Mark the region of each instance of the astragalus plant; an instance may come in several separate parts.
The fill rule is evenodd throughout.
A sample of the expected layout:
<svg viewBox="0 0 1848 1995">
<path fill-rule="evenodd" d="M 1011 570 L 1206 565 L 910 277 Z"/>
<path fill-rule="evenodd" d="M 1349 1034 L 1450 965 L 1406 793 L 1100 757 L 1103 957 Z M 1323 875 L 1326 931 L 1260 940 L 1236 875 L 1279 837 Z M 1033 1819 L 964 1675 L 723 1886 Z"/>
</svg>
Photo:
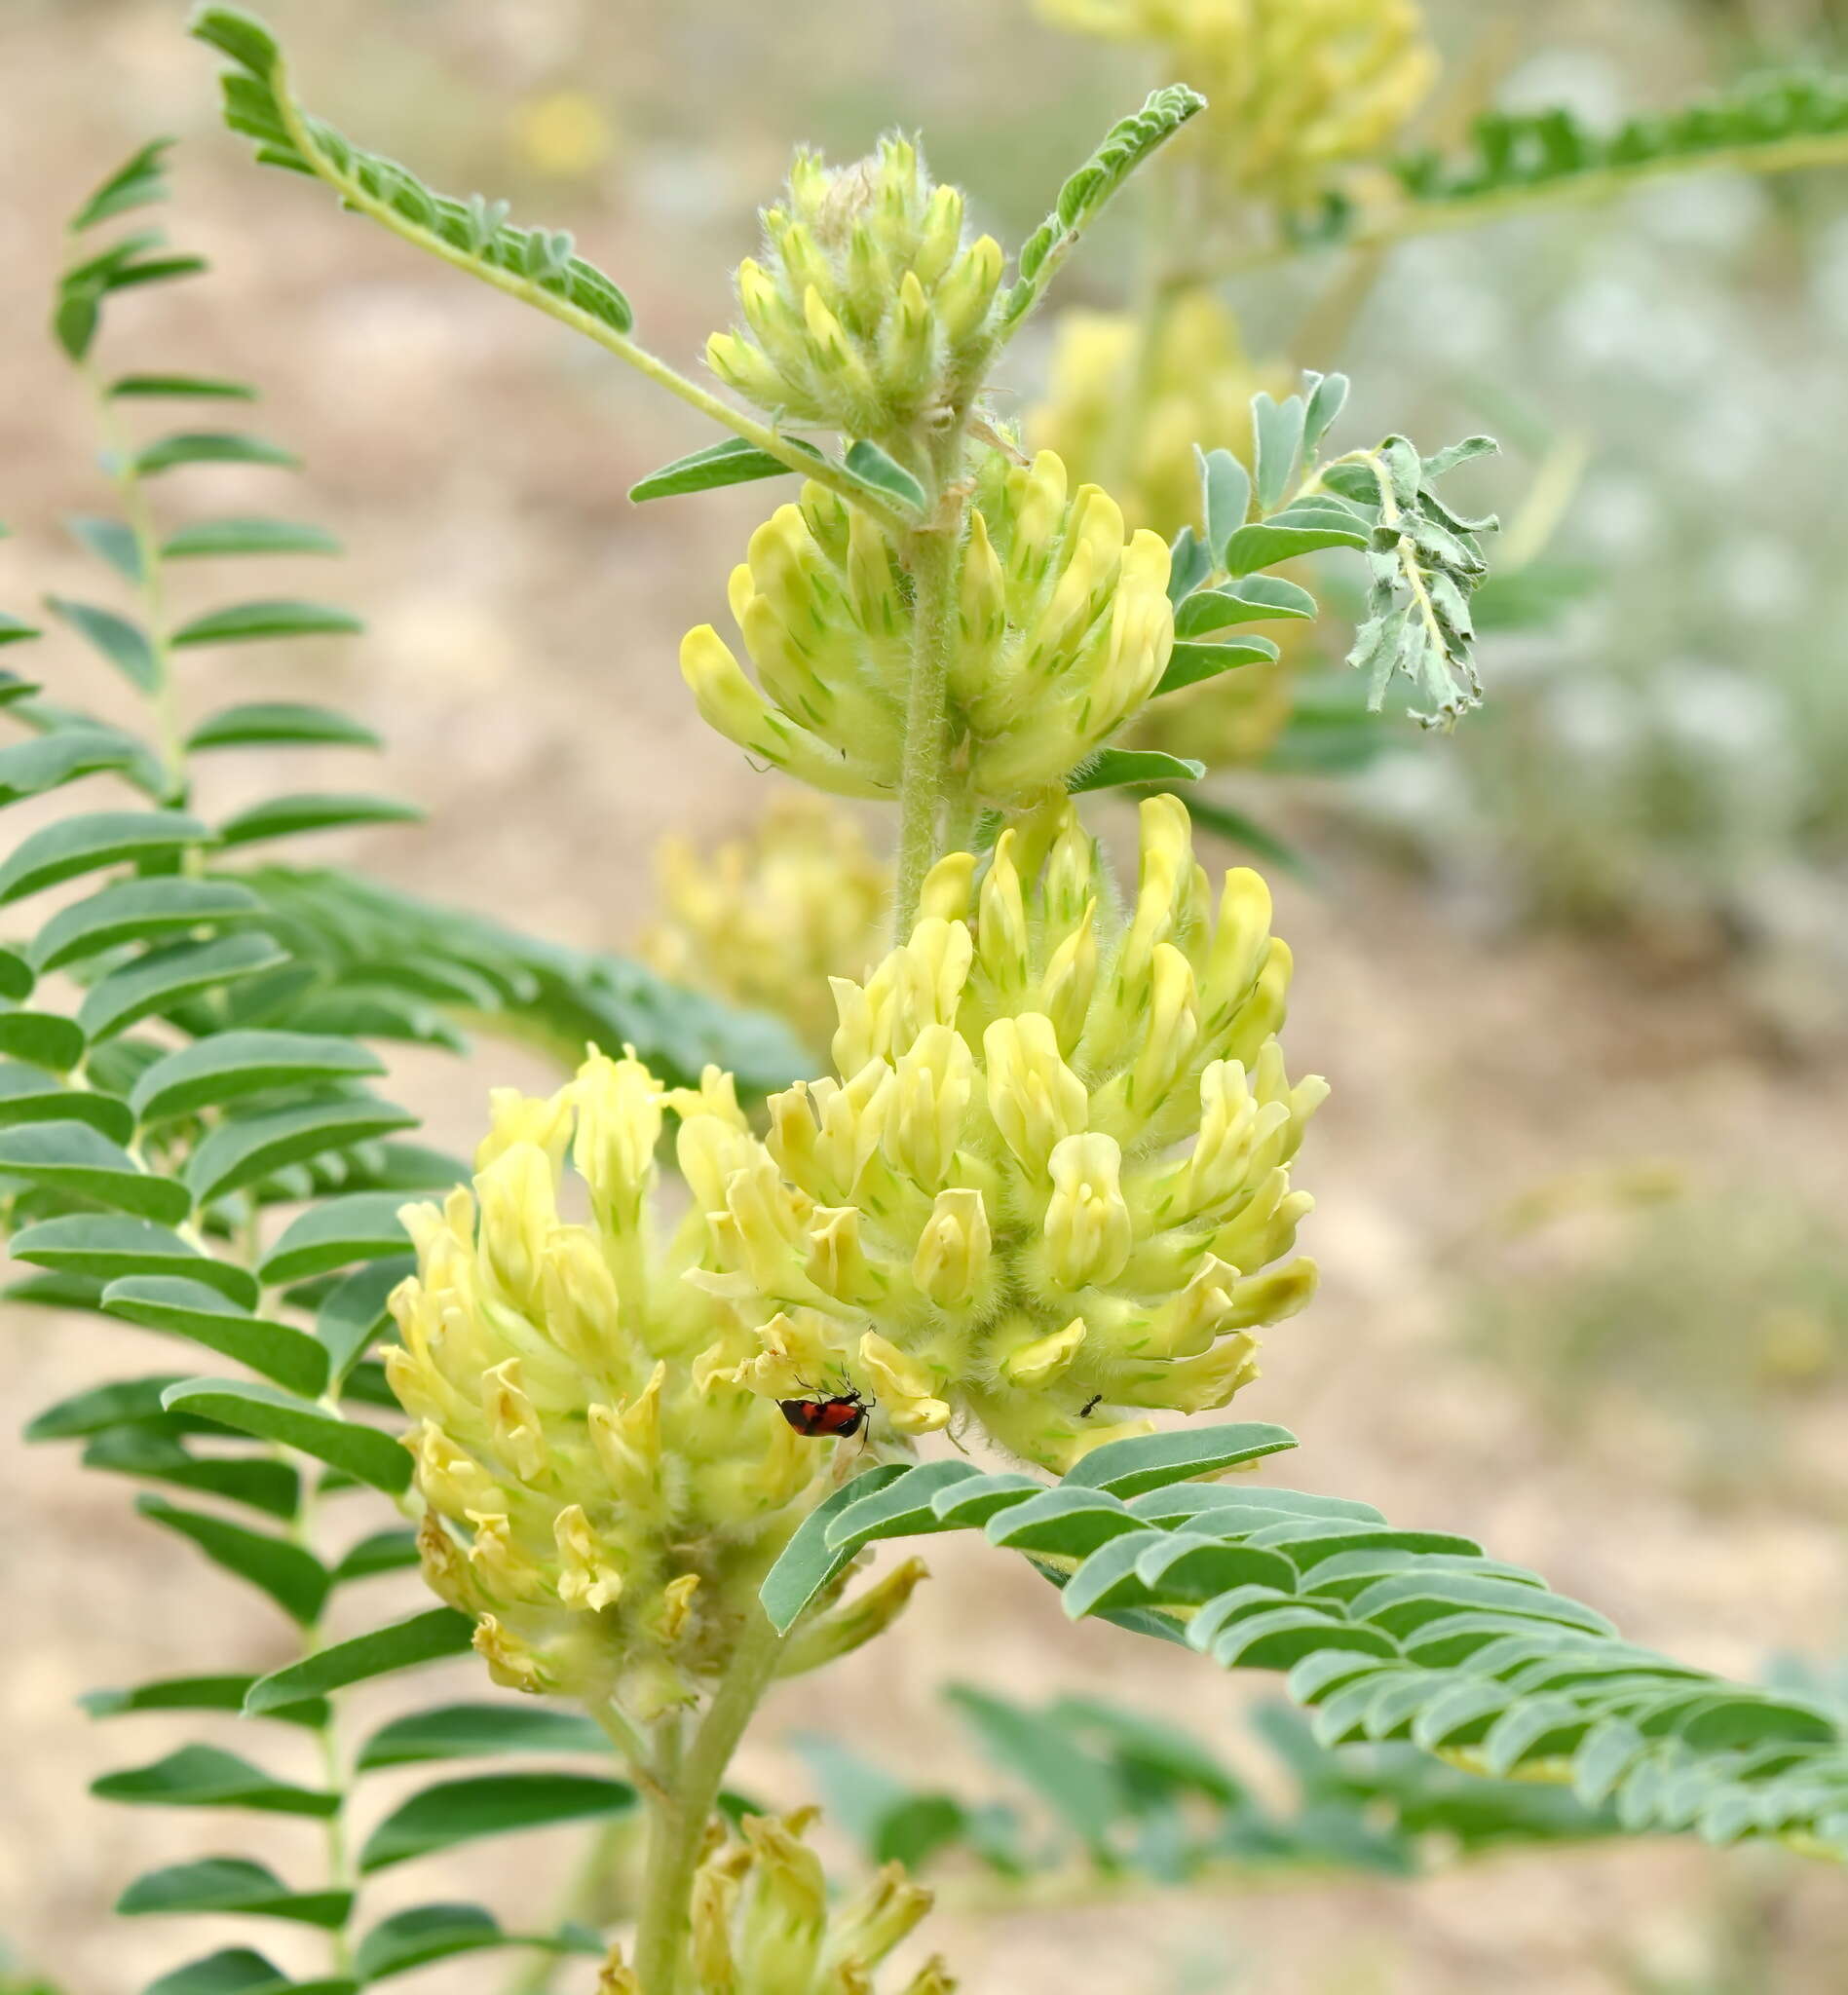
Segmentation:
<svg viewBox="0 0 1848 1995">
<path fill-rule="evenodd" d="M 286 1606 L 305 1630 L 298 1658 L 266 1675 L 119 1693 L 116 1708 L 231 1707 L 320 1731 L 326 1776 L 310 1788 L 205 1747 L 102 1783 L 118 1798 L 279 1808 L 330 1822 L 328 1876 L 293 1889 L 242 1856 L 172 1866 L 132 1888 L 124 1906 L 285 1917 L 331 1935 L 320 1995 L 488 1944 L 599 1952 L 606 1995 L 846 1995 L 904 1978 L 889 1960 L 928 1902 L 896 1868 L 837 1900 L 794 1815 L 730 1794 L 726 1769 L 768 1686 L 886 1634 L 924 1573 L 914 1558 L 866 1577 L 859 1553 L 877 1540 L 976 1525 L 1062 1588 L 1065 1609 L 1289 1677 L 1326 1742 L 1399 1737 L 1496 1779 L 1569 1781 L 1624 1823 L 1843 1845 L 1837 1720 L 1806 1700 L 1736 1687 L 1620 1642 L 1603 1616 L 1452 1532 L 1397 1530 L 1367 1505 L 1225 1477 L 1293 1445 L 1272 1423 L 1160 1424 L 1224 1409 L 1257 1374 L 1258 1336 L 1310 1300 L 1295 1159 L 1324 1084 L 1289 1074 L 1281 1040 L 1292 963 L 1256 873 L 1206 874 L 1177 794 L 1200 765 L 1120 743 L 1152 701 L 1276 651 L 1252 625 L 1309 620 L 1316 600 L 1273 566 L 1320 548 L 1359 553 L 1369 597 L 1354 662 L 1446 728 L 1477 700 L 1469 605 L 1494 521 L 1462 513 L 1435 488 L 1484 438 L 1425 456 L 1403 435 L 1334 449 L 1346 383 L 1321 374 L 1251 407 L 1248 448 L 1198 436 L 1199 523 L 1164 540 L 1048 451 L 1028 452 L 986 394 L 992 372 L 1106 201 L 1202 108 L 1194 90 L 1167 87 L 1111 132 L 1011 259 L 901 136 L 846 168 L 800 154 L 706 359 L 734 401 L 640 345 L 624 294 L 559 234 L 511 226 L 499 203 L 449 200 L 306 111 L 264 26 L 212 6 L 195 31 L 229 58 L 227 117 L 267 162 L 326 185 L 349 209 L 568 325 L 731 433 L 635 488 L 644 501 L 789 475 L 801 480 L 711 592 L 730 614 L 688 632 L 680 663 L 699 711 L 752 762 L 894 814 L 889 949 L 834 987 L 829 1056 L 803 1079 L 674 1061 L 608 1009 L 619 969 L 501 943 L 524 976 L 501 1003 L 553 1045 L 570 1019 L 584 1048 L 553 1093 L 495 1092 L 472 1163 L 365 1148 L 405 1119 L 360 1092 L 381 1015 L 358 1001 L 374 931 L 491 957 L 477 925 L 350 889 L 370 925 L 297 888 L 255 925 L 322 952 L 342 1039 L 311 1055 L 299 1019 L 248 1033 L 222 962 L 168 982 L 160 947 L 91 988 L 141 975 L 160 1036 L 132 1058 L 92 1059 L 84 1014 L 32 1027 L 76 1077 L 61 1119 L 0 1131 L 0 1166 L 32 1187 L 14 1252 L 94 1289 L 73 1299 L 189 1336 L 264 1375 L 143 1381 L 131 1396 L 143 1447 L 256 1435 L 283 1533 L 166 1507 L 161 1518 Z M 373 1872 L 506 1827 L 639 1815 L 647 1826 L 629 1931 L 503 1926 L 481 1907 L 434 1901 L 352 1934 L 357 1895 Z M 184 829 L 176 768 L 147 827 L 23 846 L 0 875 L 0 903 L 106 863 L 136 871 L 107 895 L 213 880 L 226 827 Z M 607 1740 L 624 1776 L 518 1771 L 441 1782 L 350 1837 L 354 1789 L 377 1766 Z M 471 1647 L 512 1700 L 410 1713 L 354 1750 L 338 1728 L 347 1686 Z M 320 1607 L 349 1578 L 415 1562 L 442 1604 L 368 1635 L 322 1644 Z M 164 1977 L 161 1995 L 249 1995 L 292 1982 L 261 1954 L 234 1947 Z M 1084 815 L 1096 791 L 1143 792 L 1134 884 L 1121 886 Z M 362 1484 L 397 1506 L 335 1562 L 318 1535 L 320 1496 Z M 364 1187 L 272 1233 L 271 1208 L 315 1194 L 301 1160 Z M 73 325 L 140 249 L 66 281 Z M 116 1402 L 60 1412 L 62 1432 L 121 1425 Z M 91 912 L 111 947 L 165 933 Z M 950 1985 L 934 1960 L 903 1983 L 917 1995 Z M 455 1009 L 478 988 L 457 967 L 442 995 Z"/>
</svg>

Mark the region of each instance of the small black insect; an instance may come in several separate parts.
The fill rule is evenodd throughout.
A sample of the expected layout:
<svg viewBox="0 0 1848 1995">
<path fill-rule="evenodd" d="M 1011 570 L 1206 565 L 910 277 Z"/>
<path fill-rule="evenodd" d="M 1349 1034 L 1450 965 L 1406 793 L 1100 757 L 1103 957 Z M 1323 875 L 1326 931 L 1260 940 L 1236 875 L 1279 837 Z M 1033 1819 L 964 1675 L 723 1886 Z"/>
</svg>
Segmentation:
<svg viewBox="0 0 1848 1995">
<path fill-rule="evenodd" d="M 844 1391 L 811 1397 L 781 1400 L 778 1405 L 788 1424 L 801 1435 L 813 1438 L 851 1438 L 860 1432 L 875 1403 L 864 1398 L 856 1389 L 849 1387 Z"/>
<path fill-rule="evenodd" d="M 1078 1418 L 1088 1418 L 1097 1406 L 1103 1402 L 1104 1394 L 1100 1392 L 1091 1397 L 1079 1412 Z"/>
</svg>

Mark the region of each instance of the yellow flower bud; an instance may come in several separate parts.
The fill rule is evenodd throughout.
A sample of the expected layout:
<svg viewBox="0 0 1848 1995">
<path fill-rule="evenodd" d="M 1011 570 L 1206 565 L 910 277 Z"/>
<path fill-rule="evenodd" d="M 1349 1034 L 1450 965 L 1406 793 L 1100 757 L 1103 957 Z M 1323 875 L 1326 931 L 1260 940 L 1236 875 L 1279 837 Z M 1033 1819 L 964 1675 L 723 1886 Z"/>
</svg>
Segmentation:
<svg viewBox="0 0 1848 1995">
<path fill-rule="evenodd" d="M 1066 1289 L 1075 1290 L 1093 1283 L 1108 1283 L 1122 1271 L 1134 1240 L 1131 1217 L 1120 1188 L 1121 1150 L 1114 1139 L 1103 1134 L 1088 1133 L 1066 1138 L 1053 1148 L 1048 1162 L 1054 1186 L 1044 1218 L 1047 1263 L 1053 1279 Z"/>
<path fill-rule="evenodd" d="M 939 1191 L 920 1238 L 910 1272 L 920 1291 L 941 1308 L 958 1309 L 967 1305 L 983 1286 L 991 1266 L 992 1237 L 981 1190 L 956 1186 Z"/>
<path fill-rule="evenodd" d="M 694 1882 L 686 1962 L 678 1985 L 686 1995 L 873 1995 L 878 1968 L 917 1926 L 932 1902 L 932 1894 L 908 1879 L 899 1864 L 889 1864 L 830 1912 L 822 1867 L 804 1840 L 816 1811 L 799 1810 L 780 1818 L 746 1816 L 735 1837 L 708 1848 Z M 905 1995 L 955 1995 L 942 1961 L 934 1959 L 905 1984 Z M 611 1953 L 597 1995 L 640 1995 L 620 1952 Z"/>
<path fill-rule="evenodd" d="M 828 425 L 854 436 L 889 442 L 970 389 L 969 370 L 991 325 L 1004 258 L 991 237 L 962 248 L 962 202 L 954 189 L 934 188 L 916 145 L 888 136 L 873 158 L 845 169 L 829 169 L 814 155 L 799 154 L 791 169 L 785 203 L 763 211 L 763 259 L 745 259 L 735 282 L 745 331 L 712 336 L 707 357 L 718 377 L 781 419 Z"/>
</svg>

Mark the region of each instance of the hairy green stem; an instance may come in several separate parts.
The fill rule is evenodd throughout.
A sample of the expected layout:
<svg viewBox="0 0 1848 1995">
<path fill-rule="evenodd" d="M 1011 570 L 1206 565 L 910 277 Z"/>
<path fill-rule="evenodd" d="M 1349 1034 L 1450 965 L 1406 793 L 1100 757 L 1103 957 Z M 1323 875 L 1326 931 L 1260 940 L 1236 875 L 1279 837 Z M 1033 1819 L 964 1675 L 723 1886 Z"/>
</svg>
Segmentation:
<svg viewBox="0 0 1848 1995">
<path fill-rule="evenodd" d="M 287 86 L 280 63 L 270 79 L 275 98 L 293 144 L 318 176 L 337 190 L 347 204 L 412 245 L 572 327 L 683 401 L 792 469 L 831 489 L 895 530 L 912 525 L 911 516 L 859 478 L 785 438 L 777 430 L 739 411 L 635 342 L 572 302 L 547 291 L 534 280 L 488 263 L 447 242 L 439 234 L 405 217 L 342 169 L 321 149 Z"/>
<path fill-rule="evenodd" d="M 785 1638 L 755 1605 L 720 1684 L 683 1757 L 677 1724 L 667 1736 L 662 1756 L 655 1768 L 655 1789 L 650 1795 L 650 1830 L 635 1955 L 635 1974 L 644 1995 L 677 1995 L 679 1969 L 690 1925 L 692 1884 L 706 1830 L 734 1751 L 773 1677 Z"/>
<path fill-rule="evenodd" d="M 894 902 L 894 937 L 902 945 L 915 920 L 924 880 L 940 854 L 942 809 L 949 778 L 948 673 L 957 634 L 957 589 L 961 520 L 954 528 L 921 532 L 912 539 L 910 569 L 914 586 L 912 664 L 908 688 L 898 803 L 900 816 Z"/>
</svg>

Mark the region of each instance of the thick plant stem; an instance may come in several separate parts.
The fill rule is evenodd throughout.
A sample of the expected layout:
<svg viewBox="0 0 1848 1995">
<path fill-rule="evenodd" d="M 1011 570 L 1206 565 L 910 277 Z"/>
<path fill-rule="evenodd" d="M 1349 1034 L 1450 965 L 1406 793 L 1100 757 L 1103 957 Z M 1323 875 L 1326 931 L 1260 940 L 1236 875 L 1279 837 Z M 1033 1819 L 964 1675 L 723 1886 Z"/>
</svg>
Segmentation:
<svg viewBox="0 0 1848 1995">
<path fill-rule="evenodd" d="M 774 1672 L 785 1639 L 755 1605 L 730 1665 L 689 1749 L 681 1756 L 677 1730 L 656 1770 L 658 1791 L 652 1794 L 649 1839 L 635 1954 L 635 1973 L 643 1995 L 678 1995 L 678 1972 L 689 1928 L 692 1885 L 705 1832 L 732 1756 Z"/>
<path fill-rule="evenodd" d="M 910 566 L 914 588 L 913 655 L 907 699 L 899 796 L 900 816 L 894 904 L 894 940 L 902 946 L 915 920 L 924 880 L 939 855 L 941 810 L 948 773 L 949 739 L 947 697 L 949 667 L 956 637 L 958 561 L 961 520 L 954 527 L 921 532 L 913 538 Z"/>
</svg>

